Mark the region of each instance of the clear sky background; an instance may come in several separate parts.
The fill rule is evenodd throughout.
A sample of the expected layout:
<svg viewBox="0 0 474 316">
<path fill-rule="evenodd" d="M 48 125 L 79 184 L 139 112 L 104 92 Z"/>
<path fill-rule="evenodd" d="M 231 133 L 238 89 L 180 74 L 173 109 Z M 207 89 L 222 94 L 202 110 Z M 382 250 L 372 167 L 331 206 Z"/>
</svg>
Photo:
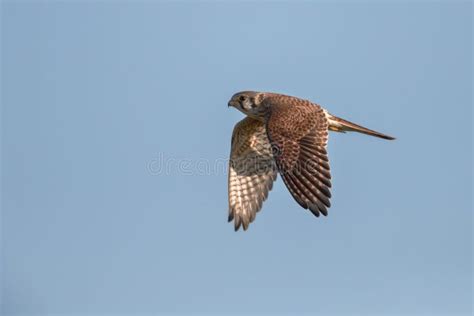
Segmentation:
<svg viewBox="0 0 474 316">
<path fill-rule="evenodd" d="M 359 3 L 299 2 L 262 3 L 252 2 L 155 2 L 61 1 L 29 2 L 3 1 L 1 19 L 2 155 L 2 315 L 115 315 L 206 315 L 296 315 L 471 315 L 472 303 L 472 4 L 468 2 L 423 2 Z M 330 134 L 329 150 L 333 175 L 333 204 L 328 217 L 318 219 L 298 206 L 279 179 L 250 230 L 236 233 L 227 221 L 227 176 L 222 164 L 229 154 L 232 128 L 244 115 L 226 105 L 233 92 L 248 90 L 276 91 L 313 100 L 339 116 L 397 137 L 396 141 L 389 142 L 357 134 Z"/>
</svg>

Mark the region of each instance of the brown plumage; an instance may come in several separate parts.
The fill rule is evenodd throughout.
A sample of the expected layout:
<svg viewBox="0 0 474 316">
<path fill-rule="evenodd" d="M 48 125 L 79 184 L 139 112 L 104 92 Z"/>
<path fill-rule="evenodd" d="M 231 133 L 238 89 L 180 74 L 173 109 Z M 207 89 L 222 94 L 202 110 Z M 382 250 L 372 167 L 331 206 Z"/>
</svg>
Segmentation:
<svg viewBox="0 0 474 316">
<path fill-rule="evenodd" d="M 241 226 L 246 230 L 255 217 L 271 189 L 278 170 L 286 186 L 299 205 L 309 210 L 316 216 L 327 215 L 331 196 L 331 178 L 329 162 L 326 148 L 329 130 L 341 132 L 354 131 L 386 139 L 394 138 L 363 127 L 332 115 L 318 105 L 303 99 L 279 94 L 244 91 L 234 95 L 229 102 L 229 106 L 235 107 L 249 116 L 235 125 L 233 134 L 229 167 L 229 221 L 234 220 L 235 231 Z"/>
<path fill-rule="evenodd" d="M 229 221 L 234 221 L 236 231 L 242 225 L 245 231 L 249 224 L 254 220 L 257 212 L 261 209 L 263 201 L 267 198 L 268 192 L 272 189 L 273 183 L 276 179 L 277 173 L 272 153 L 270 144 L 267 137 L 264 123 L 258 120 L 247 117 L 235 125 L 232 137 L 232 148 L 230 157 L 228 181 L 229 195 Z"/>
</svg>

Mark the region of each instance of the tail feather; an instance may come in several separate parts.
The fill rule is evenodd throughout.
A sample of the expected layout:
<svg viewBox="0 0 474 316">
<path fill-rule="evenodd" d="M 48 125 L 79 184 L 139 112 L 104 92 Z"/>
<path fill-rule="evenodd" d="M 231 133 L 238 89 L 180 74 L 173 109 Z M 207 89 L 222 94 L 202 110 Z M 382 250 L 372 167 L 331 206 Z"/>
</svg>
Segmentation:
<svg viewBox="0 0 474 316">
<path fill-rule="evenodd" d="M 328 113 L 329 129 L 334 131 L 343 132 L 350 131 L 357 132 L 389 140 L 394 140 L 395 138 L 364 127 L 348 121 L 332 115 Z"/>
</svg>

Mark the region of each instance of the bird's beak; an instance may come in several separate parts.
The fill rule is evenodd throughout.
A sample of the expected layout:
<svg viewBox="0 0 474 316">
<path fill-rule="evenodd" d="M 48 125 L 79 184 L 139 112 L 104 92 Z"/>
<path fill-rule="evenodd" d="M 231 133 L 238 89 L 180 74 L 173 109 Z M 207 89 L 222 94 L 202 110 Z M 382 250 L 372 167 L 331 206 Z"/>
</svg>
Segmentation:
<svg viewBox="0 0 474 316">
<path fill-rule="evenodd" d="M 228 103 L 228 107 L 232 107 L 235 106 L 235 102 L 232 100 L 231 99 Z"/>
</svg>

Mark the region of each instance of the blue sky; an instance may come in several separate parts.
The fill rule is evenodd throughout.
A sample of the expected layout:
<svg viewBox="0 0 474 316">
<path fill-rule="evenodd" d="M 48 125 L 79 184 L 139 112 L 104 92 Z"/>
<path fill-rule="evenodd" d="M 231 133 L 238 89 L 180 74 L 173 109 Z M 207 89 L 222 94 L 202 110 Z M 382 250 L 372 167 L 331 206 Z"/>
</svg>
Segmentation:
<svg viewBox="0 0 474 316">
<path fill-rule="evenodd" d="M 56 1 L 26 2 L 2 1 L 1 84 L 2 311 L 4 315 L 108 315 L 115 314 L 146 315 L 293 315 L 297 314 L 346 315 L 471 315 L 472 307 L 472 6 L 471 2 L 394 2 L 379 4 L 368 2 L 231 2 L 118 2 L 80 1 L 69 3 Z M 246 233 L 235 233 L 227 220 L 227 176 L 220 164 L 228 157 L 232 127 L 244 116 L 226 105 L 232 93 L 248 89 L 279 92 L 314 100 L 336 115 L 397 137 L 393 143 L 357 134 L 330 134 L 329 149 L 333 178 L 333 201 L 328 218 L 316 218 L 295 203 L 279 178 L 262 211 Z M 167 162 L 168 170 L 158 170 L 160 162 Z"/>
</svg>

